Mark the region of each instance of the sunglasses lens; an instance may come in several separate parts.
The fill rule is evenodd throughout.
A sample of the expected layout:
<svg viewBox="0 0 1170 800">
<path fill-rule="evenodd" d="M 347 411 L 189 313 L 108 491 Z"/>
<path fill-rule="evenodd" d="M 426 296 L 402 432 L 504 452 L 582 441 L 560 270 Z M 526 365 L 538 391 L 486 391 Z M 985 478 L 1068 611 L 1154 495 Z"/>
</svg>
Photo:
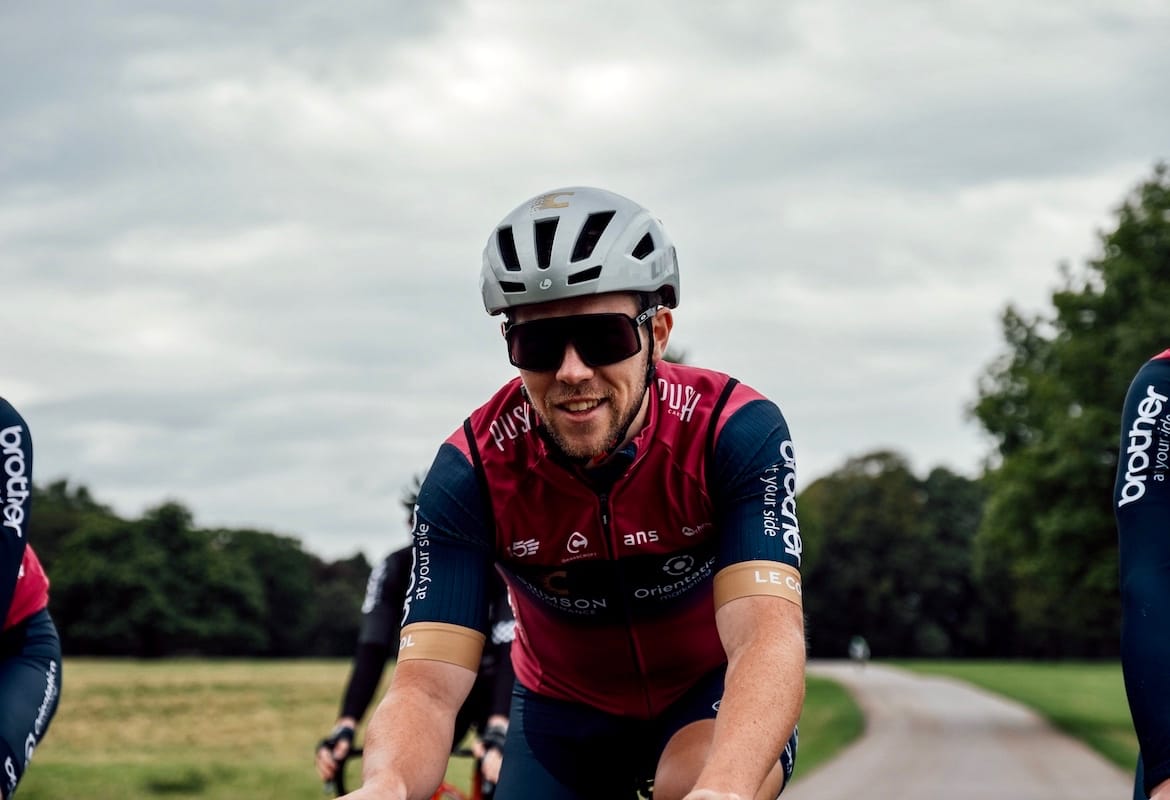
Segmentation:
<svg viewBox="0 0 1170 800">
<path fill-rule="evenodd" d="M 537 320 L 537 321 L 516 325 L 507 331 L 506 338 L 511 363 L 519 368 L 534 371 L 546 371 L 556 369 L 562 361 L 567 340 L 555 327 L 548 324 L 554 320 Z"/>
<path fill-rule="evenodd" d="M 579 356 L 590 367 L 600 367 L 619 362 L 636 354 L 641 348 L 641 341 L 632 319 L 624 314 L 612 313 L 548 318 L 514 325 L 507 331 L 506 338 L 511 363 L 519 368 L 534 371 L 549 371 L 557 369 L 562 362 L 567 344 L 572 343 Z"/>
<path fill-rule="evenodd" d="M 640 338 L 629 317 L 620 314 L 592 316 L 589 322 L 574 340 L 574 344 L 583 361 L 589 366 L 598 367 L 616 363 L 630 357 L 640 350 Z"/>
</svg>

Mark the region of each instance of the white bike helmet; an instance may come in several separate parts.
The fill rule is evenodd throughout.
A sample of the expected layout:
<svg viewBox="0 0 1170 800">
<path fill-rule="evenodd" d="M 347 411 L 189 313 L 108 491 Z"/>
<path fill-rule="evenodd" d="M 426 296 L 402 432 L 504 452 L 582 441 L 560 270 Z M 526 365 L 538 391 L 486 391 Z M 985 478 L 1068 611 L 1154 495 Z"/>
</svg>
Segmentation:
<svg viewBox="0 0 1170 800">
<path fill-rule="evenodd" d="M 481 288 L 485 308 L 492 316 L 519 306 L 567 298 L 618 291 L 655 293 L 660 303 L 674 309 L 679 301 L 679 280 L 675 248 L 659 222 L 648 210 L 624 197 L 608 191 L 586 187 L 568 187 L 545 193 L 526 201 L 501 221 L 490 237 L 484 251 Z"/>
</svg>

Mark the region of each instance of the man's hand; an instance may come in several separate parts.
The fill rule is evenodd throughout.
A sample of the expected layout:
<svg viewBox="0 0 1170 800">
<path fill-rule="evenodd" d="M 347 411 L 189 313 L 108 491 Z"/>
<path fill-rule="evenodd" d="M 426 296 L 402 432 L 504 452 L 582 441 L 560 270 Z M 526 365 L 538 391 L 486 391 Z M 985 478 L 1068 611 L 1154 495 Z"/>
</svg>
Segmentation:
<svg viewBox="0 0 1170 800">
<path fill-rule="evenodd" d="M 323 781 L 332 781 L 336 776 L 338 765 L 347 758 L 352 748 L 356 721 L 351 718 L 340 718 L 329 735 L 319 743 L 315 755 L 315 764 L 318 774 Z"/>
<path fill-rule="evenodd" d="M 1170 780 L 1167 780 L 1156 786 L 1150 796 L 1150 800 L 1170 800 Z"/>
<path fill-rule="evenodd" d="M 474 748 L 475 754 L 480 760 L 480 769 L 484 780 L 492 784 L 498 783 L 500 769 L 502 765 L 503 748 L 508 726 L 508 721 L 506 717 L 494 714 L 489 720 L 481 736 L 477 738 Z"/>
<path fill-rule="evenodd" d="M 696 789 L 686 795 L 683 800 L 747 800 L 738 794 L 732 793 L 726 793 L 702 789 Z"/>
</svg>

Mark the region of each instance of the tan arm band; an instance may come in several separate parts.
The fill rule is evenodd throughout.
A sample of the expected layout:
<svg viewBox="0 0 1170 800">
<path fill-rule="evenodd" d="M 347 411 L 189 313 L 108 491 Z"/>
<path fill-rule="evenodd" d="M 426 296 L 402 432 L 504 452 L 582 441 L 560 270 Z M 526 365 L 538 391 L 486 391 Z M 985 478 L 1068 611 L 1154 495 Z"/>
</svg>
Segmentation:
<svg viewBox="0 0 1170 800">
<path fill-rule="evenodd" d="M 435 660 L 462 666 L 473 671 L 478 671 L 485 639 L 484 634 L 466 627 L 446 623 L 428 622 L 410 623 L 402 629 L 398 661 L 419 660 Z"/>
<path fill-rule="evenodd" d="M 801 576 L 797 569 L 784 563 L 765 560 L 754 560 L 734 564 L 719 571 L 714 578 L 714 596 L 716 610 L 730 601 L 744 596 L 763 595 L 781 597 L 802 608 Z"/>
</svg>

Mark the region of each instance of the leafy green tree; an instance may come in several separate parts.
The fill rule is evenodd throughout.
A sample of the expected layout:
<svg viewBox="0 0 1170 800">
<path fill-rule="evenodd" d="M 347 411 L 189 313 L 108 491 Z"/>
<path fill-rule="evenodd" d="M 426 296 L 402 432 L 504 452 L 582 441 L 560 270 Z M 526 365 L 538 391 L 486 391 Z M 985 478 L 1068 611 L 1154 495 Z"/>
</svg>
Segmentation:
<svg viewBox="0 0 1170 800">
<path fill-rule="evenodd" d="M 934 628 L 922 628 L 916 637 L 918 654 L 930 656 L 971 656 L 984 654 L 994 642 L 991 634 L 995 619 L 995 598 L 982 592 L 973 577 L 973 542 L 982 516 L 985 491 L 982 480 L 973 480 L 936 466 L 920 484 L 923 495 L 922 522 L 924 526 L 923 557 L 919 570 L 918 588 Z"/>
<path fill-rule="evenodd" d="M 1002 317 L 1006 350 L 983 374 L 971 413 L 993 437 L 996 446 L 988 479 L 988 501 L 977 543 L 977 566 L 985 585 L 993 585 L 1012 612 L 1016 626 L 1014 648 L 1027 655 L 1103 655 L 1116 653 L 1118 633 L 1117 555 L 1110 500 L 1117 461 L 1120 410 L 1129 381 L 1139 365 L 1170 343 L 1170 176 L 1165 165 L 1158 165 L 1149 179 L 1139 185 L 1118 208 L 1116 229 L 1100 235 L 1101 252 L 1080 270 L 1062 268 L 1063 285 L 1052 294 L 1052 310 L 1030 315 L 1009 306 Z"/>
<path fill-rule="evenodd" d="M 67 547 L 68 537 L 87 516 L 93 515 L 110 518 L 115 516 L 111 510 L 94 499 L 85 486 L 70 487 L 67 480 L 56 480 L 43 488 L 33 484 L 29 539 L 42 563 L 51 572 L 63 549 Z"/>
<path fill-rule="evenodd" d="M 252 530 L 216 531 L 215 540 L 219 548 L 230 558 L 245 564 L 256 577 L 261 590 L 267 645 L 263 655 L 294 656 L 309 654 L 314 648 L 312 639 L 320 611 L 316 603 L 315 574 L 320 560 L 303 550 L 298 539 Z"/>
<path fill-rule="evenodd" d="M 89 514 L 67 538 L 68 547 L 51 570 L 51 607 L 67 652 L 151 656 L 182 654 L 251 654 L 261 652 L 265 644 L 264 609 L 258 580 L 249 568 L 211 547 L 208 535 L 193 528 L 190 513 L 178 503 L 166 503 L 147 512 L 141 520 L 129 521 L 110 515 Z"/>
<path fill-rule="evenodd" d="M 227 550 L 216 532 L 201 532 L 207 547 L 205 563 L 207 568 L 199 583 L 199 590 L 193 610 L 198 622 L 198 652 L 208 655 L 264 655 L 271 651 L 270 617 L 265 589 L 260 576 L 249 563 L 235 557 Z"/>
<path fill-rule="evenodd" d="M 352 656 L 361 626 L 361 608 L 371 567 L 365 556 L 359 553 L 350 558 L 329 563 L 317 562 L 314 578 L 314 607 L 318 611 L 311 644 L 306 654 L 325 656 Z"/>
<path fill-rule="evenodd" d="M 857 633 L 866 637 L 875 655 L 938 656 L 969 652 L 974 590 L 971 583 L 970 546 L 978 520 L 980 496 L 976 482 L 937 467 L 924 482 L 914 476 L 903 456 L 885 450 L 850 459 L 843 467 L 811 484 L 797 499 L 806 548 L 803 577 L 810 649 L 815 656 L 844 657 L 850 638 Z"/>
<path fill-rule="evenodd" d="M 362 555 L 328 564 L 302 549 L 297 540 L 255 530 L 198 530 L 189 511 L 177 502 L 164 503 L 135 520 L 124 520 L 94 500 L 83 486 L 73 490 L 62 480 L 43 489 L 34 487 L 33 534 L 51 540 L 44 560 L 51 579 L 50 608 L 60 630 L 65 651 L 70 654 L 157 656 L 184 654 L 229 655 L 349 655 L 357 635 L 360 602 L 369 565 Z M 340 609 L 329 625 L 320 609 Z"/>
<path fill-rule="evenodd" d="M 174 637 L 176 610 L 158 577 L 169 567 L 164 551 L 150 536 L 143 524 L 111 517 L 91 517 L 70 535 L 69 555 L 56 562 L 51 577 L 51 609 L 60 631 L 64 650 L 69 654 L 122 655 L 148 656 L 165 654 L 167 644 Z"/>
</svg>

